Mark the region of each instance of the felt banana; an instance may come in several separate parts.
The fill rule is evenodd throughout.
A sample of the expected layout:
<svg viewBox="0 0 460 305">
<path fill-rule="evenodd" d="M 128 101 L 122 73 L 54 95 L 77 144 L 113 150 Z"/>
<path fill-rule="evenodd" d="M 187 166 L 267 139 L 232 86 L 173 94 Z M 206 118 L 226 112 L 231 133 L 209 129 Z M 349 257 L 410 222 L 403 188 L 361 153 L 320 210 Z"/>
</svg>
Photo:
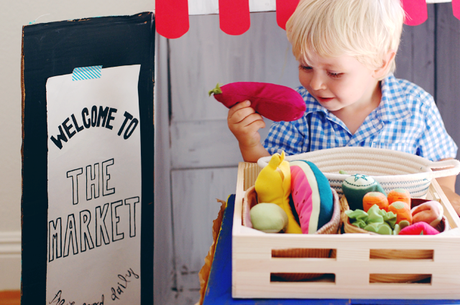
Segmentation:
<svg viewBox="0 0 460 305">
<path fill-rule="evenodd" d="M 297 233 L 301 235 L 302 231 L 296 220 L 289 204 L 289 198 L 291 186 L 291 175 L 289 162 L 284 160 L 285 155 L 283 151 L 282 154 L 273 154 L 267 166 L 262 169 L 257 178 L 255 184 L 255 190 L 257 194 L 259 203 L 274 203 L 280 206 L 286 213 L 288 217 L 288 223 L 286 233 Z"/>
</svg>

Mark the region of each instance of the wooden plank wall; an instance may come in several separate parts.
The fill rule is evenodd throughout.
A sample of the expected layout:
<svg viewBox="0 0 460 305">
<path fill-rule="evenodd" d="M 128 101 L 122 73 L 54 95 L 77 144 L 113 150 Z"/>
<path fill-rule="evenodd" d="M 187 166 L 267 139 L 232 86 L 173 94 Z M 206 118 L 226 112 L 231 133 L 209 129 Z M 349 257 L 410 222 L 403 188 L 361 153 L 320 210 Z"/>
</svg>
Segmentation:
<svg viewBox="0 0 460 305">
<path fill-rule="evenodd" d="M 452 8 L 450 4 L 437 4 L 435 7 L 436 25 L 435 29 L 436 35 L 435 47 L 436 70 L 434 76 L 434 80 L 436 91 L 435 97 L 437 104 L 445 123 L 446 128 L 459 147 L 460 145 L 460 129 L 459 125 L 460 117 L 460 26 L 460 20 L 453 17 Z M 456 186 L 456 192 L 460 193 L 460 177 L 457 177 Z M 457 159 L 460 159 L 460 153 L 457 153 Z"/>
<path fill-rule="evenodd" d="M 433 16 L 435 13 L 435 5 L 428 5 L 428 12 L 430 17 L 427 21 L 420 25 L 415 27 L 404 26 L 403 33 L 399 49 L 396 58 L 396 67 L 395 76 L 399 78 L 410 80 L 423 88 L 428 92 L 434 96 L 436 91 L 434 79 L 435 69 L 435 19 Z"/>
<path fill-rule="evenodd" d="M 202 266 L 212 240 L 211 233 L 212 220 L 216 217 L 220 206 L 215 199 L 225 199 L 235 191 L 237 162 L 242 161 L 237 143 L 226 124 L 227 109 L 206 94 L 217 84 L 238 81 L 266 81 L 294 87 L 298 86 L 297 67 L 283 30 L 277 26 L 275 13 L 252 13 L 250 30 L 242 36 L 231 36 L 220 32 L 218 15 L 190 16 L 190 31 L 180 39 L 169 40 L 157 36 L 157 65 L 155 111 L 155 258 L 154 270 L 155 276 L 155 304 L 195 304 L 198 300 L 199 283 L 197 274 Z M 459 88 L 456 84 L 459 74 L 460 21 L 453 17 L 448 4 L 429 5 L 429 20 L 418 27 L 405 27 L 401 47 L 397 57 L 397 67 L 396 76 L 410 80 L 420 85 L 437 98 L 448 129 L 459 144 L 460 134 L 456 124 L 460 107 L 455 105 L 456 96 L 460 96 Z M 266 135 L 268 127 L 262 133 L 262 138 Z"/>
<path fill-rule="evenodd" d="M 280 83 L 294 87 L 298 85 L 297 74 L 297 64 L 291 55 L 285 33 L 276 23 L 275 13 L 256 13 L 251 15 L 252 26 L 246 34 L 239 36 L 230 36 L 220 32 L 218 15 L 190 17 L 190 31 L 180 39 L 169 41 L 170 97 L 171 116 L 169 124 L 170 146 L 171 206 L 175 275 L 173 281 L 176 304 L 192 304 L 196 301 L 199 286 L 197 273 L 201 268 L 212 240 L 211 225 L 220 207 L 215 198 L 226 200 L 227 196 L 235 192 L 237 167 L 238 162 L 242 161 L 236 140 L 228 129 L 226 119 L 228 110 L 213 98 L 208 96 L 208 90 L 214 88 L 216 84 L 237 81 L 254 80 Z"/>
</svg>

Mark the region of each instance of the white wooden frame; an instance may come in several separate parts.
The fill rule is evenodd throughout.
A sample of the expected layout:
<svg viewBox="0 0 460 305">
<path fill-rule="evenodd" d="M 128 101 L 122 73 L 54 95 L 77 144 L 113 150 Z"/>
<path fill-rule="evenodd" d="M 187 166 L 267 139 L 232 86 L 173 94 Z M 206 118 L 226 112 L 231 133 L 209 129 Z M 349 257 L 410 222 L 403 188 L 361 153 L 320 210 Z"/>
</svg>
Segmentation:
<svg viewBox="0 0 460 305">
<path fill-rule="evenodd" d="M 260 169 L 257 164 L 240 162 L 239 167 L 234 211 L 232 238 L 232 296 L 238 298 L 337 298 L 408 299 L 460 299 L 460 266 L 457 261 L 457 254 L 460 250 L 460 235 L 430 236 L 379 236 L 364 234 L 268 234 L 242 225 L 242 202 L 245 190 L 253 185 Z M 370 249 L 421 250 L 433 250 L 433 259 L 370 259 Z M 272 250 L 296 248 L 323 249 L 335 249 L 337 254 L 335 258 L 272 258 Z M 431 274 L 431 283 L 370 283 L 370 274 Z M 315 280 L 304 282 L 271 282 L 270 273 L 284 273 L 323 273 L 335 275 L 334 281 Z M 435 180 L 429 188 L 428 199 L 440 200 L 451 228 L 458 230 L 460 226 L 460 220 L 455 211 Z"/>
</svg>

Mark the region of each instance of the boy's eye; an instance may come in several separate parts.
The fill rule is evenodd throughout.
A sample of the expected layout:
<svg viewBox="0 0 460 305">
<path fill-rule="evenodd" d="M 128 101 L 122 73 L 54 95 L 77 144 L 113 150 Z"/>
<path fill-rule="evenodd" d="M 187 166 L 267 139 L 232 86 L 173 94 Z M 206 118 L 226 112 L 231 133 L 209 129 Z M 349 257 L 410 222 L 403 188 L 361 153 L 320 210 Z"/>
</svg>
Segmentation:
<svg viewBox="0 0 460 305">
<path fill-rule="evenodd" d="M 312 70 L 312 67 L 310 66 L 304 65 L 300 65 L 300 68 L 303 70 Z"/>
<path fill-rule="evenodd" d="M 332 72 L 328 72 L 329 76 L 333 78 L 338 78 L 342 76 L 344 74 L 342 73 Z"/>
</svg>

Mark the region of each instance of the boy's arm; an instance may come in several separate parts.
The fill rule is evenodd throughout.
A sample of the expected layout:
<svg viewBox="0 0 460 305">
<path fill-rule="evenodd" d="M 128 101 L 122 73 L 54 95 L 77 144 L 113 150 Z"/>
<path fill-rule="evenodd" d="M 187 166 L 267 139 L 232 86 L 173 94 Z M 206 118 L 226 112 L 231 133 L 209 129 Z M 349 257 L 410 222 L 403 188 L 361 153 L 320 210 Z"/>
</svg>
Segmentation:
<svg viewBox="0 0 460 305">
<path fill-rule="evenodd" d="M 263 145 L 259 143 L 260 144 L 253 147 L 242 147 L 240 144 L 240 150 L 242 155 L 245 162 L 257 162 L 259 158 L 267 156 L 271 156 L 270 155 Z"/>
<path fill-rule="evenodd" d="M 449 177 L 444 177 L 438 178 L 436 179 L 446 196 L 454 208 L 458 215 L 460 215 L 460 195 L 458 195 L 455 191 L 456 176 L 447 176 Z"/>
<path fill-rule="evenodd" d="M 259 158 L 270 155 L 260 142 L 261 138 L 258 130 L 265 127 L 265 122 L 260 114 L 256 113 L 250 105 L 250 101 L 245 101 L 240 103 L 239 103 L 229 109 L 227 121 L 228 123 L 228 127 L 235 136 L 239 143 L 239 147 L 244 160 L 247 162 L 256 162 Z"/>
</svg>

